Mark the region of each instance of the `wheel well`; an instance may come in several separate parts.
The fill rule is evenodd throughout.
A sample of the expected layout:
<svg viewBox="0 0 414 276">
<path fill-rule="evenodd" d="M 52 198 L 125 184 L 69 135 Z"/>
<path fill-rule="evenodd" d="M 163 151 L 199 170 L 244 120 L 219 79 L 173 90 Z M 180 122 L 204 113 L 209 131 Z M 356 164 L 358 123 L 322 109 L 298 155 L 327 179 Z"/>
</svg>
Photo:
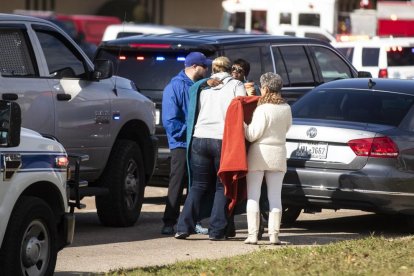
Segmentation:
<svg viewBox="0 0 414 276">
<path fill-rule="evenodd" d="M 145 171 L 146 182 L 148 182 L 154 170 L 156 157 L 154 153 L 155 152 L 153 143 L 152 142 L 150 133 L 148 128 L 144 122 L 139 120 L 134 120 L 128 122 L 123 126 L 118 135 L 116 139 L 126 139 L 131 140 L 137 142 L 140 148 L 143 155 L 143 159 Z"/>
<path fill-rule="evenodd" d="M 34 196 L 40 198 L 46 202 L 50 207 L 54 214 L 58 222 L 60 220 L 61 214 L 65 212 L 63 202 L 67 198 L 63 198 L 58 188 L 53 184 L 49 182 L 38 182 L 31 185 L 22 193 L 22 195 L 29 196 Z"/>
<path fill-rule="evenodd" d="M 55 217 L 55 221 L 57 222 L 57 227 L 58 235 L 57 248 L 62 249 L 65 243 L 64 234 L 65 236 L 64 227 L 64 222 L 62 218 L 66 210 L 64 206 L 63 200 L 68 200 L 62 197 L 61 193 L 57 187 L 52 183 L 43 181 L 44 182 L 38 182 L 31 185 L 21 194 L 27 196 L 33 196 L 39 198 L 43 200 L 48 204 L 52 211 Z"/>
</svg>

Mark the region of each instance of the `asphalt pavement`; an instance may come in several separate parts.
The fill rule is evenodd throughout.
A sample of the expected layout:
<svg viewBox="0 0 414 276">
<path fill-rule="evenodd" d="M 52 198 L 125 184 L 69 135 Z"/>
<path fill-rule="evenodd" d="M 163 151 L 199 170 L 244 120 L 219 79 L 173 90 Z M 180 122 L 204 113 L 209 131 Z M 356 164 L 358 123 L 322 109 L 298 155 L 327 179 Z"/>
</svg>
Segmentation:
<svg viewBox="0 0 414 276">
<path fill-rule="evenodd" d="M 180 261 L 199 259 L 215 259 L 247 253 L 265 248 L 278 249 L 282 246 L 272 246 L 268 244 L 268 235 L 264 234 L 264 240 L 260 241 L 258 245 L 245 245 L 243 242 L 247 235 L 247 225 L 245 215 L 236 215 L 235 220 L 237 231 L 236 237 L 223 241 L 210 241 L 207 235 L 192 235 L 186 240 L 178 240 L 170 236 L 160 235 L 166 188 L 146 187 L 146 197 L 139 220 L 133 227 L 123 228 L 104 227 L 100 224 L 97 216 L 93 198 L 86 198 L 83 202 L 87 204 L 86 210 L 76 211 L 76 228 L 74 244 L 59 252 L 55 275 L 93 275 L 121 269 L 170 264 Z M 379 235 L 400 236 L 405 234 L 401 229 L 405 228 L 398 220 L 365 212 L 348 210 L 325 210 L 321 213 L 313 214 L 301 214 L 297 222 L 291 227 L 282 227 L 280 238 L 288 246 L 307 246 L 322 245 L 337 241 L 359 238 L 374 234 Z M 204 226 L 208 226 L 208 221 L 203 221 Z"/>
</svg>

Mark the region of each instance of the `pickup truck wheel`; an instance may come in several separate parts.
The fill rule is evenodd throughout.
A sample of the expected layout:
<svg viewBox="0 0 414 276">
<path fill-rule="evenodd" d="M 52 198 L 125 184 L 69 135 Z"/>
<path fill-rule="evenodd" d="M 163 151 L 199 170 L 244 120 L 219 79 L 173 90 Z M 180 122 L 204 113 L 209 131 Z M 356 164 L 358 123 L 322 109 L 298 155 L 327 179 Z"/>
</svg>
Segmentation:
<svg viewBox="0 0 414 276">
<path fill-rule="evenodd" d="M 137 220 L 140 214 L 144 195 L 145 185 L 145 180 L 144 169 L 141 151 L 139 147 L 135 142 L 128 140 L 118 140 L 115 144 L 106 168 L 101 180 L 102 185 L 109 188 L 109 195 L 97 196 L 96 199 L 97 213 L 102 224 L 108 226 L 126 227 L 134 224 Z"/>
<path fill-rule="evenodd" d="M 36 197 L 22 196 L 16 204 L 10 218 L 0 253 L 0 270 L 2 275 L 28 275 L 32 276 L 49 275 L 53 275 L 56 263 L 57 255 L 57 247 L 56 243 L 57 231 L 55 218 L 53 213 L 49 206 L 42 200 Z"/>
</svg>

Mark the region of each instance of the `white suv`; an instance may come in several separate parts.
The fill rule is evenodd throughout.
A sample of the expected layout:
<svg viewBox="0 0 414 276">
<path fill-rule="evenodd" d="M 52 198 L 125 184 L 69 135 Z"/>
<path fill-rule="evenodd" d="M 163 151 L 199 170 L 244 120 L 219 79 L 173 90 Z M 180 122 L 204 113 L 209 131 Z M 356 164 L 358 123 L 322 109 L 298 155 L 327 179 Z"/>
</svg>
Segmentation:
<svg viewBox="0 0 414 276">
<path fill-rule="evenodd" d="M 365 71 L 369 71 L 373 77 L 386 78 L 414 79 L 414 38 L 374 38 L 370 40 L 346 42 L 340 42 L 332 43 L 332 45 L 342 53 L 358 70 Z"/>
<path fill-rule="evenodd" d="M 189 31 L 178 27 L 162 25 L 150 24 L 138 24 L 127 23 L 123 24 L 116 24 L 110 25 L 106 28 L 101 41 L 106 41 L 115 39 L 134 35 L 151 34 L 177 33 L 185 33 Z"/>
</svg>

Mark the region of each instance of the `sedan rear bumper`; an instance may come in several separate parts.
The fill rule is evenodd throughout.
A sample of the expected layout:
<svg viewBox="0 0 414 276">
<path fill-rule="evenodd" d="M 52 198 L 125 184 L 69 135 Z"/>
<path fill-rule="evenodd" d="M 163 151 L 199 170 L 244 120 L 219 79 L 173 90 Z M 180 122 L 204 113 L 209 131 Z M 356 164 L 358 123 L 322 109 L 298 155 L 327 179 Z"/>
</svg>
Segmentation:
<svg viewBox="0 0 414 276">
<path fill-rule="evenodd" d="M 304 208 L 316 207 L 330 209 L 353 209 L 388 214 L 400 213 L 414 215 L 414 186 L 413 175 L 396 170 L 377 165 L 366 165 L 363 170 L 353 171 L 311 168 L 297 168 L 289 167 L 284 179 L 282 194 L 283 204 L 293 206 L 298 206 Z"/>
</svg>

